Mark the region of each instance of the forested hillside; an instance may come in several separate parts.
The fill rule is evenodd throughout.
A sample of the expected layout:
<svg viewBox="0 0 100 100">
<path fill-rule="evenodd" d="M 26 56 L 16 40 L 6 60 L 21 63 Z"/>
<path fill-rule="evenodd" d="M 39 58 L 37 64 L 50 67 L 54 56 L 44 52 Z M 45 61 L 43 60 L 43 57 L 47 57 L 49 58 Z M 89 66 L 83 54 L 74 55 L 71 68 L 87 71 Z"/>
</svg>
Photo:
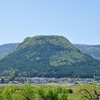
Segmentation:
<svg viewBox="0 0 100 100">
<path fill-rule="evenodd" d="M 37 36 L 33 37 L 29 37 L 24 40 L 14 51 L 0 61 L 0 74 L 2 75 L 9 76 L 7 75 L 22 76 L 30 76 L 47 77 L 93 77 L 93 76 L 96 71 L 96 74 L 100 75 L 100 62 L 88 55 L 81 53 L 69 40 L 62 36 Z"/>
<path fill-rule="evenodd" d="M 87 45 L 77 44 L 73 44 L 82 52 L 90 55 L 96 59 L 100 60 L 100 45 Z"/>
<path fill-rule="evenodd" d="M 6 55 L 17 47 L 19 43 L 12 43 L 8 44 L 0 45 L 0 58 Z"/>
</svg>

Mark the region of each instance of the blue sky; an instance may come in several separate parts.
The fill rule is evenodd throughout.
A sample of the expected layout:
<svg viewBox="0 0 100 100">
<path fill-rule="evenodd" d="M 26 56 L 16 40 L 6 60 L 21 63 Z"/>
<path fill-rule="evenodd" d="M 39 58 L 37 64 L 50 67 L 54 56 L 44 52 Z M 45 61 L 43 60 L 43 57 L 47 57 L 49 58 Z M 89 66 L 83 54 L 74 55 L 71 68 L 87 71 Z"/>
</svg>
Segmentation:
<svg viewBox="0 0 100 100">
<path fill-rule="evenodd" d="M 0 44 L 11 43 L 21 42 L 23 41 L 25 37 L 32 37 L 36 35 L 63 35 L 73 43 L 88 44 L 100 44 L 100 0 L 0 0 Z"/>
</svg>

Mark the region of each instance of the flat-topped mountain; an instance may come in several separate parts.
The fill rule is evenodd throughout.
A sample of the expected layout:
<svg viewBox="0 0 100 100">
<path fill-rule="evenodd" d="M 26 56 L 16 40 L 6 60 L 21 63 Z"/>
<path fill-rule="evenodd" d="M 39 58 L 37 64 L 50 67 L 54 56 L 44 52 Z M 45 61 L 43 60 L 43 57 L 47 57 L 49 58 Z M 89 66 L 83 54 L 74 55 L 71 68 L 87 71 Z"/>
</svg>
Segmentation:
<svg viewBox="0 0 100 100">
<path fill-rule="evenodd" d="M 27 38 L 21 43 L 19 45 L 14 51 L 0 61 L 0 74 L 3 75 L 10 75 L 12 74 L 16 76 L 30 76 L 47 77 L 93 77 L 94 73 L 98 74 L 99 76 L 100 69 L 100 65 L 99 67 L 100 62 L 88 55 L 81 53 L 81 51 L 76 48 L 69 40 L 62 36 L 58 36 L 53 35 L 49 36 L 39 36 L 29 37 Z"/>
</svg>

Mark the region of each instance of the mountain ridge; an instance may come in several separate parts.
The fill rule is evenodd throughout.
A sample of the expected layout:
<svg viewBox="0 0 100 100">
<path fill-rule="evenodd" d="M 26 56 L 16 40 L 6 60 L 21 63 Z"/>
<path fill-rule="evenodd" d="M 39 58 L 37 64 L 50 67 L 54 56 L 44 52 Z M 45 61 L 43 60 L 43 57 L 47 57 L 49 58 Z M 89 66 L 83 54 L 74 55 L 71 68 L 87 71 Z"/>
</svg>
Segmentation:
<svg viewBox="0 0 100 100">
<path fill-rule="evenodd" d="M 92 57 L 86 54 L 81 53 L 81 51 L 74 46 L 69 40 L 62 36 L 56 36 L 52 35 L 54 36 L 39 36 L 29 37 L 25 39 L 24 40 L 23 42 L 19 44 L 17 48 L 11 53 L 0 61 L 0 75 L 8 75 L 12 74 L 15 76 L 27 76 L 36 77 L 34 76 L 40 77 L 44 76 L 45 77 L 93 77 L 94 74 L 97 69 L 99 70 L 95 73 L 99 75 L 100 67 L 100 62 L 95 59 Z"/>
<path fill-rule="evenodd" d="M 75 43 L 77 44 L 73 43 L 73 45 L 77 48 L 83 53 L 90 55 L 95 58 L 95 59 L 100 60 L 100 45 L 94 45 L 90 44 L 92 45 L 88 44 L 79 44 Z M 18 47 L 19 44 L 20 46 L 20 43 L 8 43 L 6 44 L 0 45 L 0 57 L 1 59 L 4 55 L 5 56 L 11 52 Z M 26 41 L 28 38 L 32 38 L 30 37 L 26 38 Z"/>
<path fill-rule="evenodd" d="M 78 44 L 74 44 L 74 46 L 75 46 L 82 52 L 90 55 L 95 58 L 95 59 L 100 60 L 100 45 L 88 45 Z"/>
<path fill-rule="evenodd" d="M 10 43 L 6 44 L 0 45 L 0 57 L 1 59 L 4 55 L 5 56 L 13 50 L 20 44 L 18 43 Z"/>
</svg>

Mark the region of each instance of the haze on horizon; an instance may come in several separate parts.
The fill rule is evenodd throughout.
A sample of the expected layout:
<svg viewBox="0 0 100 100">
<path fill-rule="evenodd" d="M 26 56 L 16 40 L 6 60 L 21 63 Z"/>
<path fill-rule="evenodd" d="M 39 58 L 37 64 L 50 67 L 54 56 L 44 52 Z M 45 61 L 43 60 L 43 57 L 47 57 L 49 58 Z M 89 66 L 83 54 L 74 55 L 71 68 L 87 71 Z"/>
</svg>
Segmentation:
<svg viewBox="0 0 100 100">
<path fill-rule="evenodd" d="M 100 1 L 98 0 L 73 0 L 28 0 L 4 0 L 0 1 L 0 46 L 1 44 L 12 43 L 17 43 L 21 42 L 27 37 L 32 37 L 38 35 L 61 35 L 67 38 L 67 39 L 73 43 L 84 44 L 96 44 L 96 45 L 100 44 Z"/>
</svg>

